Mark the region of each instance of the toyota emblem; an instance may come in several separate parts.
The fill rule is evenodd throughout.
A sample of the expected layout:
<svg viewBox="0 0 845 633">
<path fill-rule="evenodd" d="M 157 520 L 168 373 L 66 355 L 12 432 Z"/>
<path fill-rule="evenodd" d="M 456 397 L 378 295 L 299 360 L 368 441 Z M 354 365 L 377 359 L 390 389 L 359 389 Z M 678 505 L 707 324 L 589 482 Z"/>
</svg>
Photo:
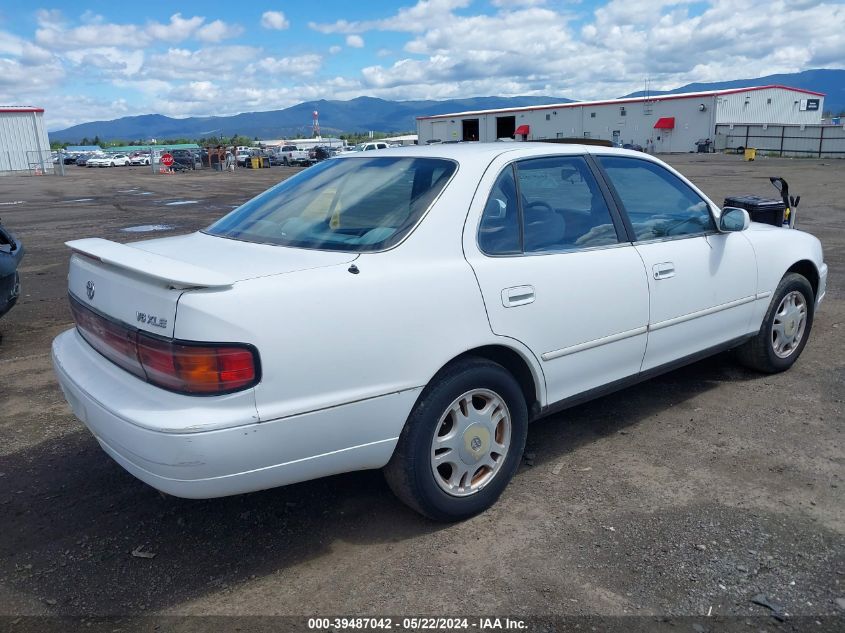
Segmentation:
<svg viewBox="0 0 845 633">
<path fill-rule="evenodd" d="M 477 451 L 481 448 L 482 444 L 482 442 L 480 438 L 476 436 L 471 441 L 471 446 L 472 450 Z"/>
<path fill-rule="evenodd" d="M 93 281 L 89 280 L 86 285 L 86 290 L 89 301 L 94 299 L 95 294 L 95 285 Z"/>
</svg>

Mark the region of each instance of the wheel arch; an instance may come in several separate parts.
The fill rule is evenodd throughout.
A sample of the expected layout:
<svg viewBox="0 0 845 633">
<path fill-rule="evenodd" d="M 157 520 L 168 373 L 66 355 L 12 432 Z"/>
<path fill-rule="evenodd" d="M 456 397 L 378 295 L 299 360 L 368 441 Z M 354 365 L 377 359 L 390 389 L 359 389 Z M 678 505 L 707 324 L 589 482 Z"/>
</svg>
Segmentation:
<svg viewBox="0 0 845 633">
<path fill-rule="evenodd" d="M 817 296 L 819 288 L 820 276 L 815 264 L 812 261 L 804 259 L 797 262 L 790 266 L 785 274 L 793 273 L 797 273 L 805 277 L 809 282 L 813 290 L 814 298 Z"/>
<path fill-rule="evenodd" d="M 545 381 L 539 365 L 531 362 L 524 352 L 503 344 L 490 344 L 473 348 L 465 351 L 451 359 L 440 368 L 433 376 L 432 381 L 443 370 L 457 362 L 472 357 L 486 359 L 501 365 L 512 374 L 519 384 L 525 399 L 529 414 L 529 419 L 535 418 L 540 411 L 545 394 Z"/>
</svg>

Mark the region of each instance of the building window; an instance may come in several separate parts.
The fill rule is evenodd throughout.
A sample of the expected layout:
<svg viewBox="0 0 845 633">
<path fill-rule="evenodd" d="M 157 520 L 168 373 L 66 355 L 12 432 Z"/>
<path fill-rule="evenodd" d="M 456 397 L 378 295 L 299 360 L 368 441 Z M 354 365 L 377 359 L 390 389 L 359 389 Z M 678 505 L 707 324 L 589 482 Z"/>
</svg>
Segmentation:
<svg viewBox="0 0 845 633">
<path fill-rule="evenodd" d="M 591 112 L 590 114 L 590 118 L 596 118 L 596 114 L 595 112 Z"/>
<path fill-rule="evenodd" d="M 550 114 L 546 114 L 545 116 L 545 120 L 549 121 L 551 116 Z"/>
<path fill-rule="evenodd" d="M 623 106 L 621 106 L 620 109 L 620 116 L 626 116 L 626 108 Z"/>
<path fill-rule="evenodd" d="M 767 105 L 771 105 L 772 101 L 772 99 L 771 98 L 767 98 Z"/>
</svg>

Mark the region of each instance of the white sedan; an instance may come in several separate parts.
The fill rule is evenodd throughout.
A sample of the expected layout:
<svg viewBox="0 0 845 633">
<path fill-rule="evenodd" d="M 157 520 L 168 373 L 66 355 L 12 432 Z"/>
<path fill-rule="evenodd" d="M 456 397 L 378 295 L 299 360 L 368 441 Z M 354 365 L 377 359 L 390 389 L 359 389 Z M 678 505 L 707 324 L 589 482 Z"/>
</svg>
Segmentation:
<svg viewBox="0 0 845 633">
<path fill-rule="evenodd" d="M 411 507 L 436 520 L 455 520 L 472 516 L 495 503 L 518 467 L 531 420 L 723 350 L 736 348 L 744 362 L 766 373 L 786 370 L 796 361 L 807 342 L 828 278 L 819 240 L 804 232 L 750 222 L 745 209 L 721 209 L 675 170 L 647 154 L 593 145 L 494 144 L 440 145 L 344 155 L 306 170 L 256 197 L 199 233 L 123 244 L 93 238 L 70 242 L 69 294 L 76 325 L 53 342 L 54 368 L 69 403 L 107 453 L 129 472 L 159 490 L 182 497 L 208 498 L 254 491 L 348 471 L 383 467 L 392 490 Z"/>
<path fill-rule="evenodd" d="M 92 158 L 87 161 L 86 166 L 89 167 L 105 167 L 126 166 L 130 165 L 131 160 L 126 154 L 114 154 L 112 155 L 105 155 Z"/>
</svg>

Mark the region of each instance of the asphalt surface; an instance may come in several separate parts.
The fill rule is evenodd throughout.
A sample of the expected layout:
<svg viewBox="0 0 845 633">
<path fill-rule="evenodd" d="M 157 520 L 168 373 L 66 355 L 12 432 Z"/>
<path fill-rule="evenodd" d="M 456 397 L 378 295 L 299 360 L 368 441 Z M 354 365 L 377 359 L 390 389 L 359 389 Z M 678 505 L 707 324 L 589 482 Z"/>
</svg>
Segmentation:
<svg viewBox="0 0 845 633">
<path fill-rule="evenodd" d="M 739 156 L 693 155 L 665 157 L 719 202 L 728 194 L 775 195 L 766 177 L 781 174 L 802 198 L 798 225 L 823 240 L 830 271 L 829 291 L 801 360 L 788 372 L 770 377 L 744 370 L 727 353 L 538 422 L 529 429 L 527 458 L 495 508 L 458 525 L 435 524 L 411 512 L 391 495 L 379 472 L 358 472 L 259 493 L 199 502 L 165 497 L 127 474 L 107 457 L 67 408 L 50 368 L 50 340 L 72 324 L 66 298 L 67 239 L 96 236 L 123 241 L 195 231 L 296 170 L 292 168 L 154 175 L 146 168 L 89 169 L 70 167 L 66 177 L 0 177 L 0 218 L 26 243 L 21 301 L 0 323 L 0 616 L 207 615 L 475 615 L 739 616 L 747 631 L 774 630 L 796 622 L 834 621 L 845 612 L 845 447 L 843 443 L 845 383 L 845 161 L 771 159 L 743 162 Z M 122 230 L 145 225 L 169 225 L 170 231 L 132 233 Z M 773 610 L 752 601 L 761 598 L 787 616 L 785 624 L 770 616 Z"/>
</svg>

